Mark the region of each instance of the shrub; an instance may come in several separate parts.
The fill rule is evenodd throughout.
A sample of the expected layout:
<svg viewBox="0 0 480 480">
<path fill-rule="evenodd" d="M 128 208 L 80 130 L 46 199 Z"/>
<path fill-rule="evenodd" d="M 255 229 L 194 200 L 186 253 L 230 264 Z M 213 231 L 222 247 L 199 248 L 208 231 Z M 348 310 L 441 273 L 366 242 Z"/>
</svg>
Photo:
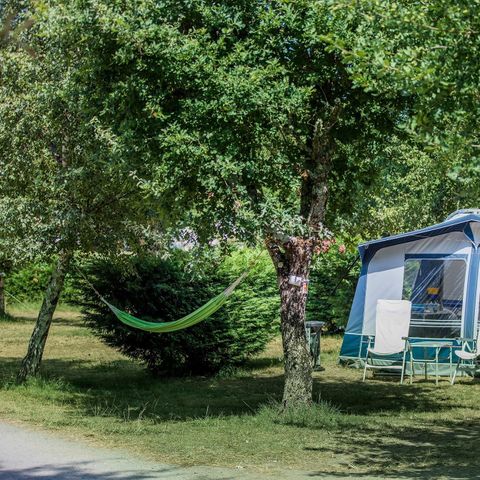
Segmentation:
<svg viewBox="0 0 480 480">
<path fill-rule="evenodd" d="M 326 330 L 333 333 L 343 329 L 347 323 L 359 272 L 359 262 L 354 262 L 358 254 L 353 248 L 343 254 L 339 253 L 338 246 L 334 245 L 328 252 L 317 257 L 314 262 L 310 276 L 309 295 L 307 305 L 307 320 L 313 320 L 324 321 Z"/>
<path fill-rule="evenodd" d="M 132 358 L 138 359 L 145 363 L 150 370 L 158 374 L 194 374 L 215 373 L 222 369 L 239 365 L 252 355 L 260 352 L 278 329 L 278 318 L 279 302 L 277 298 L 275 276 L 268 257 L 263 256 L 225 306 L 204 322 L 188 329 L 166 334 L 155 334 L 131 328 L 119 322 L 84 282 L 78 281 L 84 298 L 81 304 L 88 326 L 106 343 Z M 239 275 L 248 262 L 251 252 L 238 251 L 216 268 L 211 266 L 200 276 L 186 270 L 184 258 L 166 261 L 153 257 L 131 257 L 124 260 L 122 265 L 106 260 L 98 260 L 90 263 L 85 270 L 101 294 L 118 307 L 146 320 L 172 321 L 190 313 L 218 293 Z"/>
<path fill-rule="evenodd" d="M 8 272 L 5 278 L 5 290 L 14 297 L 7 296 L 9 302 L 15 302 L 14 298 L 18 299 L 25 302 L 31 302 L 40 301 L 43 297 L 48 280 L 52 271 L 53 265 L 45 262 L 34 262 Z M 71 277 L 67 276 L 62 294 L 62 301 L 66 303 L 73 302 L 78 296 L 78 292 L 73 284 Z"/>
</svg>

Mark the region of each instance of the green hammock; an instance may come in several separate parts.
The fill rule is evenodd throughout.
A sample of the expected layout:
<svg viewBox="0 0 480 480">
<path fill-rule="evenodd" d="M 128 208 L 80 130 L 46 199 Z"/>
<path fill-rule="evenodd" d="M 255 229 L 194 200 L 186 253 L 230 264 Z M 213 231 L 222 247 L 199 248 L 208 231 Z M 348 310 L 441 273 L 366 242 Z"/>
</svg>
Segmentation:
<svg viewBox="0 0 480 480">
<path fill-rule="evenodd" d="M 172 332 L 190 327 L 208 318 L 224 305 L 235 289 L 248 274 L 246 270 L 243 274 L 221 293 L 213 298 L 204 305 L 186 316 L 175 321 L 167 322 L 160 322 L 146 321 L 138 318 L 126 312 L 119 309 L 108 302 L 97 292 L 100 298 L 111 310 L 120 321 L 128 326 L 150 332 L 161 333 L 165 333 Z"/>
</svg>

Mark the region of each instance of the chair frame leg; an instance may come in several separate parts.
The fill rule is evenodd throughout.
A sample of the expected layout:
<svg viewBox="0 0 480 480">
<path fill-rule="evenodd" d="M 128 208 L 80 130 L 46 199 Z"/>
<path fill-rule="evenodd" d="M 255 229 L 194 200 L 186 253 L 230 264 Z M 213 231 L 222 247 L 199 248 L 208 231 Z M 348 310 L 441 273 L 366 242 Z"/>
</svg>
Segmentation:
<svg viewBox="0 0 480 480">
<path fill-rule="evenodd" d="M 365 360 L 365 364 L 364 369 L 362 382 L 365 382 L 366 378 L 367 370 L 368 366 L 368 362 L 369 354 L 368 351 Z"/>
<path fill-rule="evenodd" d="M 461 360 L 460 357 L 457 363 L 454 371 L 453 374 L 451 381 L 451 385 L 454 385 L 458 370 L 460 365 Z"/>
<path fill-rule="evenodd" d="M 410 384 L 413 384 L 413 378 L 415 374 L 414 369 L 414 362 L 412 350 L 410 350 Z"/>
<path fill-rule="evenodd" d="M 403 384 L 404 380 L 404 376 L 406 367 L 406 349 L 404 349 L 402 362 L 402 366 L 401 375 L 400 384 Z"/>
</svg>

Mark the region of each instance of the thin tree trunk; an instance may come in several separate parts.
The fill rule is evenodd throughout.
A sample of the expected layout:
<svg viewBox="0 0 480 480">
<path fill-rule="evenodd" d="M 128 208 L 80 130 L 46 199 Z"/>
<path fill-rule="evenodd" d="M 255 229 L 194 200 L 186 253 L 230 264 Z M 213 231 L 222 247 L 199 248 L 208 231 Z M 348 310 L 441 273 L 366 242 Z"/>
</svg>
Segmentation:
<svg viewBox="0 0 480 480">
<path fill-rule="evenodd" d="M 2 272 L 0 272 L 0 316 L 5 316 L 6 314 L 6 308 L 5 289 L 5 274 Z"/>
<path fill-rule="evenodd" d="M 28 350 L 26 355 L 22 362 L 20 370 L 17 379 L 19 383 L 25 382 L 28 377 L 36 375 L 40 366 L 47 338 L 54 313 L 63 288 L 65 278 L 72 256 L 71 252 L 61 252 L 51 275 L 44 295 L 44 299 L 37 318 L 36 324 L 29 342 Z"/>
<path fill-rule="evenodd" d="M 284 356 L 285 380 L 282 404 L 285 408 L 291 405 L 308 404 L 312 402 L 312 364 L 305 331 L 305 312 L 307 296 L 307 288 L 313 248 L 311 239 L 292 238 L 280 245 L 275 242 L 267 241 L 267 246 L 276 268 L 281 300 L 281 327 Z M 300 286 L 292 285 L 291 277 L 301 278 Z"/>
</svg>

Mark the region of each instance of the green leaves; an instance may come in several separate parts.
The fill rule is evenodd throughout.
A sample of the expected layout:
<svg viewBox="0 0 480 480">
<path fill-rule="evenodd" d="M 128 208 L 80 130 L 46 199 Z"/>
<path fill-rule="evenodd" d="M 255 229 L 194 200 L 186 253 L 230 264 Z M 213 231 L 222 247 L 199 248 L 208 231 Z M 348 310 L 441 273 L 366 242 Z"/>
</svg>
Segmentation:
<svg viewBox="0 0 480 480">
<path fill-rule="evenodd" d="M 356 20 L 356 33 L 345 42 L 343 38 L 334 37 L 329 40 L 346 62 L 356 84 L 370 91 L 390 95 L 401 93 L 410 96 L 414 101 L 415 115 L 405 125 L 411 133 L 420 134 L 426 143 L 446 151 L 454 152 L 457 147 L 456 137 L 462 137 L 468 155 L 478 157 L 474 145 L 478 143 L 478 103 L 479 89 L 478 58 L 480 51 L 478 1 L 446 2 L 442 1 L 418 2 L 394 2 L 379 0 L 362 2 L 342 1 L 345 17 Z"/>
<path fill-rule="evenodd" d="M 141 160 L 125 141 L 130 135 L 128 131 L 118 132 L 102 118 L 102 106 L 98 103 L 97 86 L 84 80 L 91 79 L 91 69 L 85 67 L 94 48 L 83 50 L 71 43 L 71 31 L 67 28 L 58 36 L 59 30 L 68 25 L 51 10 L 35 10 L 37 21 L 27 40 L 37 54 L 33 57 L 21 49 L 9 47 L 0 50 L 0 188 L 2 199 L 0 210 L 0 230 L 6 251 L 17 260 L 39 256 L 49 256 L 61 249 L 90 251 L 95 250 L 108 251 L 117 249 L 133 238 L 127 221 L 140 219 L 143 209 L 144 196 L 131 173 L 144 167 Z"/>
<path fill-rule="evenodd" d="M 364 194 L 394 157 L 383 152 L 403 125 L 404 132 L 430 124 L 431 115 L 410 115 L 415 93 L 408 91 L 404 80 L 400 88 L 386 88 L 400 67 L 412 68 L 405 58 L 423 59 L 422 45 L 395 40 L 404 47 L 398 59 L 376 45 L 387 45 L 397 20 L 381 28 L 378 40 L 370 29 L 380 13 L 380 4 L 371 10 L 340 9 L 325 2 L 222 2 L 210 5 L 199 0 L 177 2 L 145 0 L 141 2 L 64 0 L 33 9 L 36 20 L 32 41 L 39 54 L 35 60 L 14 49 L 2 51 L 2 75 L 0 113 L 5 120 L 0 127 L 2 194 L 12 199 L 17 191 L 24 192 L 22 223 L 12 229 L 22 233 L 22 238 L 38 238 L 45 253 L 57 250 L 58 238 L 84 250 L 108 250 L 135 241 L 131 224 L 153 224 L 174 239 L 187 230 L 198 241 L 225 240 L 234 237 L 253 242 L 270 234 L 309 235 L 308 208 L 314 191 L 305 187 L 315 176 L 312 150 L 318 124 L 323 135 L 315 141 L 328 168 L 329 207 L 326 219 L 329 226 L 342 225 L 341 214 L 349 215 L 362 204 Z M 411 71 L 412 84 L 418 85 L 436 74 L 429 68 Z M 431 144 L 442 136 L 430 128 Z M 444 90 L 451 88 L 451 79 L 444 78 Z M 434 115 L 444 119 L 441 108 Z M 20 215 L 4 213 L 5 219 Z"/>
<path fill-rule="evenodd" d="M 308 231 L 306 216 L 300 209 L 301 186 L 310 173 L 311 149 L 315 124 L 331 125 L 332 105 L 342 104 L 342 115 L 333 124 L 323 154 L 331 157 L 332 181 L 348 174 L 354 176 L 365 168 L 345 159 L 333 146 L 357 142 L 357 148 L 365 148 L 375 138 L 381 140 L 383 127 L 390 128 L 397 121 L 396 104 L 367 95 L 353 86 L 336 52 L 324 41 L 332 30 L 346 36 L 349 27 L 342 17 L 318 2 L 251 2 L 208 4 L 197 0 L 186 2 L 146 1 L 134 6 L 127 2 L 112 3 L 99 0 L 87 3 L 72 0 L 51 6 L 43 21 L 53 43 L 75 67 L 72 79 L 78 91 L 76 99 L 122 146 L 123 155 L 135 162 L 133 155 L 143 155 L 144 168 L 135 168 L 135 177 L 144 191 L 155 197 L 156 207 L 161 213 L 163 229 L 171 230 L 174 236 L 186 228 L 194 230 L 198 240 L 225 239 L 232 236 L 250 241 L 274 231 L 303 235 Z M 76 54 L 75 45 L 85 46 L 81 55 Z M 350 197 L 357 191 L 345 189 Z"/>
</svg>

